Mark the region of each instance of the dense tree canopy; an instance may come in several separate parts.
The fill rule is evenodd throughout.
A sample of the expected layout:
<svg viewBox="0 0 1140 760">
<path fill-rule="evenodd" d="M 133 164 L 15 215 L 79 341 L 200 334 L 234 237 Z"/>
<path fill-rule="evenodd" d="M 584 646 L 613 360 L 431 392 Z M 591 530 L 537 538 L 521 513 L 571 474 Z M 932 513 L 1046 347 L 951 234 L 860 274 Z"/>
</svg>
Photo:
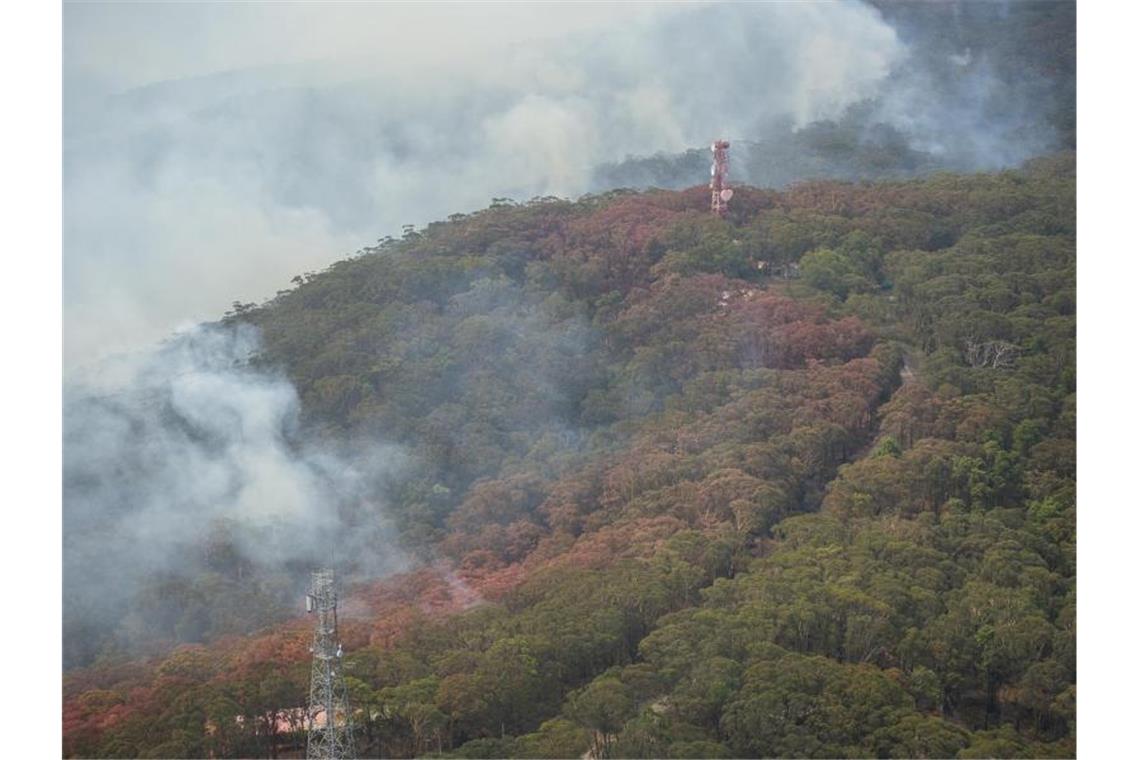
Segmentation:
<svg viewBox="0 0 1140 760">
<path fill-rule="evenodd" d="M 297 282 L 270 302 L 228 316 L 260 327 L 266 348 L 260 363 L 286 371 L 301 395 L 308 434 L 339 442 L 374 436 L 406 447 L 409 462 L 382 494 L 405 544 L 425 562 L 418 570 L 348 590 L 359 611 L 345 622 L 348 679 L 361 753 L 371 756 L 552 757 L 882 756 L 903 757 L 1073 756 L 1075 747 L 1075 241 L 1073 157 L 1062 155 L 1007 172 L 869 184 L 807 183 L 781 193 L 739 187 L 726 220 L 708 218 L 705 191 L 629 193 L 505 203 L 388 241 Z M 298 708 L 307 697 L 307 628 L 272 602 L 271 582 L 236 554 L 220 532 L 196 582 L 157 589 L 138 620 L 161 619 L 170 647 L 153 658 L 131 661 L 112 648 L 64 677 L 65 753 L 76 756 L 271 756 L 301 746 Z M 210 607 L 210 584 L 261 590 L 235 611 Z M 236 637 L 242 615 L 264 628 Z M 354 520 L 382 519 L 364 503 Z M 172 603 L 179 614 L 148 614 Z"/>
</svg>

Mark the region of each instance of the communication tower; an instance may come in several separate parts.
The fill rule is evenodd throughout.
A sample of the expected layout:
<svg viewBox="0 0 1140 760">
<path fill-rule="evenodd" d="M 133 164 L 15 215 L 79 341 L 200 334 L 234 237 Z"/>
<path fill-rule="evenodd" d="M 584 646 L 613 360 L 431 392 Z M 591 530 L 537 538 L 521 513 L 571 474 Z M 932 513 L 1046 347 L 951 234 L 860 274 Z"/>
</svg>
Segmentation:
<svg viewBox="0 0 1140 760">
<path fill-rule="evenodd" d="M 713 154 L 713 163 L 711 167 L 711 179 L 709 185 L 711 192 L 711 210 L 714 215 L 723 218 L 727 212 L 727 205 L 733 194 L 733 190 L 727 185 L 728 159 L 728 150 L 730 143 L 725 140 L 717 140 L 710 146 Z"/>
<path fill-rule="evenodd" d="M 315 629 L 312 649 L 313 655 L 307 722 L 308 727 L 307 758 L 355 758 L 355 750 L 347 691 L 342 671 L 343 649 L 339 640 L 337 624 L 337 597 L 334 572 L 329 568 L 313 571 L 310 592 L 306 597 L 306 611 L 315 615 Z"/>
</svg>

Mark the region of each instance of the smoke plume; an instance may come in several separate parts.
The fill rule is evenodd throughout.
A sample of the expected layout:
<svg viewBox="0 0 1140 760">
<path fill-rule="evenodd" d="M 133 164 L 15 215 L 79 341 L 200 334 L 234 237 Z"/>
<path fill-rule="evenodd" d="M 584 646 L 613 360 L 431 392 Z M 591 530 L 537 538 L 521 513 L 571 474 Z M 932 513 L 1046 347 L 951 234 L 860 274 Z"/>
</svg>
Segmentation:
<svg viewBox="0 0 1140 760">
<path fill-rule="evenodd" d="M 73 379 L 65 389 L 64 474 L 64 552 L 65 652 L 77 659 L 94 654 L 87 649 L 102 642 L 83 639 L 118 628 L 128 644 L 149 638 L 198 639 L 212 635 L 247 631 L 243 621 L 218 618 L 225 599 L 200 598 L 210 590 L 189 585 L 211 577 L 219 594 L 232 592 L 272 607 L 287 600 L 312 566 L 330 563 L 369 577 L 401 568 L 406 563 L 379 502 L 385 482 L 405 461 L 400 449 L 372 441 L 340 446 L 305 440 L 299 430 L 297 393 L 285 376 L 257 366 L 258 342 L 254 328 L 201 326 L 180 334 L 153 350 L 101 366 Z M 151 606 L 137 636 L 115 623 L 139 603 L 139 596 L 160 591 L 184 593 L 165 617 Z"/>
</svg>

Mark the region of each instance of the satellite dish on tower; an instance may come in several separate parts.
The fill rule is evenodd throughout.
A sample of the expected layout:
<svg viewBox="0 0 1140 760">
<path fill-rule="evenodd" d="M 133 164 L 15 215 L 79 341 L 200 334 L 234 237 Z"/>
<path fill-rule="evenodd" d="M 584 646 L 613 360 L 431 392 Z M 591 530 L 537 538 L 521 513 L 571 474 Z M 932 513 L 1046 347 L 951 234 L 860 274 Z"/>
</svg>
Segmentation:
<svg viewBox="0 0 1140 760">
<path fill-rule="evenodd" d="M 729 201 L 733 195 L 733 190 L 730 188 L 726 188 L 720 191 L 720 196 L 721 200 L 725 202 Z"/>
</svg>

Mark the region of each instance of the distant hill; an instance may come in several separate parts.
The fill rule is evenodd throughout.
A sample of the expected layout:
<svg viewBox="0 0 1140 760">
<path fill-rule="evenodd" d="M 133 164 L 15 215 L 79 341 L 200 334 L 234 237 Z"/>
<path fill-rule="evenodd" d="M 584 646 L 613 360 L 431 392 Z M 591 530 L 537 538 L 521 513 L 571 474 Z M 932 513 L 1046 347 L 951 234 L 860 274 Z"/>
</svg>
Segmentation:
<svg viewBox="0 0 1140 760">
<path fill-rule="evenodd" d="M 788 118 L 758 125 L 746 133 L 721 136 L 733 138 L 732 174 L 740 183 L 780 188 L 809 179 L 875 180 L 921 176 L 937 171 L 977 171 L 1011 167 L 1042 153 L 1076 148 L 1076 40 L 1075 3 L 1031 0 L 1027 2 L 911 2 L 907 0 L 871 0 L 910 52 L 879 87 L 876 96 L 851 104 L 835 119 L 796 124 Z M 708 170 L 707 146 L 694 146 L 689 152 L 629 157 L 597 167 L 593 176 L 598 187 L 685 188 L 703 180 Z"/>
</svg>

